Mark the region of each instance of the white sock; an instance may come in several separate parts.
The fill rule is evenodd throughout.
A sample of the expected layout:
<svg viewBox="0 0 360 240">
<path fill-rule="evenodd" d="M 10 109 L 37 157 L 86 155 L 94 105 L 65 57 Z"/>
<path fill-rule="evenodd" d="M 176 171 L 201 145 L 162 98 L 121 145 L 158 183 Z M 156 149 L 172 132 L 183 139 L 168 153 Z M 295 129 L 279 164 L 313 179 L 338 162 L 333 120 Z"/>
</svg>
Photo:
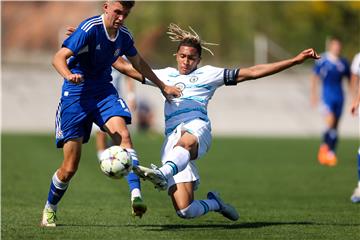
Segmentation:
<svg viewBox="0 0 360 240">
<path fill-rule="evenodd" d="M 141 197 L 141 193 L 140 189 L 136 188 L 134 188 L 131 192 L 131 201 L 135 200 L 134 199 L 134 198 L 139 197 L 141 198 L 142 196 Z"/>
<path fill-rule="evenodd" d="M 219 206 L 216 200 L 210 199 L 206 199 L 208 200 L 195 200 L 187 207 L 183 209 L 177 211 L 178 216 L 184 218 L 190 219 L 191 218 L 195 218 L 204 215 L 210 211 L 215 211 L 219 209 Z"/>
<path fill-rule="evenodd" d="M 101 159 L 101 156 L 104 151 L 105 150 L 99 150 L 98 152 L 97 150 L 97 155 L 99 163 L 100 163 Z"/>
<path fill-rule="evenodd" d="M 168 153 L 167 157 L 165 160 L 165 164 L 161 167 L 159 169 L 167 179 L 175 175 L 185 169 L 190 160 L 190 152 L 184 148 L 180 146 L 177 146 L 172 149 L 172 151 Z"/>
</svg>

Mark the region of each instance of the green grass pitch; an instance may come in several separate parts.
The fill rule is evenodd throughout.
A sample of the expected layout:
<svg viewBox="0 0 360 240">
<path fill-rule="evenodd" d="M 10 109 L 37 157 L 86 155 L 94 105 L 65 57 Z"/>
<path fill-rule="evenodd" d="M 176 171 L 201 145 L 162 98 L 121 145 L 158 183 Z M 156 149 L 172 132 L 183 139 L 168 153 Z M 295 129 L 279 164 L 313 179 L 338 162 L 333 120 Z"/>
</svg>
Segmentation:
<svg viewBox="0 0 360 240">
<path fill-rule="evenodd" d="M 238 222 L 231 222 L 216 213 L 210 213 L 198 219 L 184 220 L 177 217 L 166 192 L 157 192 L 149 182 L 142 182 L 144 200 L 148 205 L 148 211 L 142 219 L 133 219 L 130 215 L 130 207 L 128 187 L 124 180 L 112 180 L 102 174 L 97 162 L 94 146 L 94 139 L 84 146 L 80 166 L 59 206 L 58 213 L 58 227 L 54 229 L 39 228 L 42 209 L 46 199 L 51 176 L 62 161 L 62 151 L 55 149 L 53 136 L 39 135 L 2 134 L 1 218 L 1 239 L 147 239 L 312 239 L 360 239 L 360 205 L 352 204 L 349 199 L 357 181 L 356 164 L 356 155 L 358 144 L 357 139 L 341 139 L 338 150 L 339 164 L 332 168 L 321 166 L 315 161 L 319 139 L 311 138 L 215 138 L 210 151 L 204 158 L 198 161 L 201 177 L 200 189 L 196 192 L 196 199 L 204 199 L 208 190 L 218 190 L 225 201 L 233 204 L 241 214 Z M 133 139 L 142 164 L 148 166 L 151 162 L 159 164 L 159 151 L 163 137 L 156 135 L 135 135 Z"/>
</svg>

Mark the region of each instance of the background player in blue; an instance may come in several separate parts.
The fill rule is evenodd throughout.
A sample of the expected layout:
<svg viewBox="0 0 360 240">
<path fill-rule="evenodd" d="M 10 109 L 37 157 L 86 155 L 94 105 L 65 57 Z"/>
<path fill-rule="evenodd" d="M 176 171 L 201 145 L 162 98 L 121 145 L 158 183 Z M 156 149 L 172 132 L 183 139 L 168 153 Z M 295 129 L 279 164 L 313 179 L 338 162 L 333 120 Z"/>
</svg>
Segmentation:
<svg viewBox="0 0 360 240">
<path fill-rule="evenodd" d="M 166 137 L 162 150 L 162 166 L 158 169 L 155 165 L 153 169 L 140 166 L 133 170 L 143 178 L 150 180 L 155 186 L 161 190 L 167 189 L 173 203 L 174 208 L 179 217 L 187 219 L 198 217 L 212 211 L 218 212 L 228 219 L 235 221 L 240 217 L 235 208 L 229 204 L 224 203 L 217 192 L 210 191 L 207 195 L 207 199 L 195 200 L 194 193 L 199 184 L 200 178 L 195 161 L 205 155 L 209 149 L 212 141 L 210 120 L 207 113 L 207 106 L 216 89 L 225 85 L 233 85 L 245 81 L 259 78 L 279 72 L 300 63 L 309 58 L 320 58 L 313 49 L 306 49 L 294 58 L 274 63 L 258 65 L 249 68 L 233 69 L 220 68 L 209 65 L 197 68 L 201 60 L 202 48 L 206 49 L 205 44 L 195 32 L 184 31 L 172 23 L 168 29 L 172 39 L 180 42 L 176 53 L 177 69 L 170 67 L 162 69 L 154 70 L 160 79 L 182 89 L 182 95 L 178 98 L 172 99 L 173 103 L 165 102 L 164 112 L 165 116 L 165 131 Z M 141 75 L 135 73 L 129 64 L 127 68 L 121 69 L 127 74 L 141 81 L 143 79 Z M 238 124 L 239 120 L 234 120 L 233 124 Z M 147 79 L 144 84 L 151 84 Z"/>
<path fill-rule="evenodd" d="M 321 81 L 322 89 L 321 100 L 322 98 L 322 110 L 324 111 L 326 124 L 326 129 L 323 135 L 322 143 L 321 143 L 318 154 L 318 160 L 320 164 L 331 166 L 335 166 L 337 162 L 335 151 L 338 140 L 338 125 L 342 112 L 344 100 L 344 95 L 342 87 L 342 81 L 343 77 L 350 79 L 350 72 L 349 65 L 346 59 L 341 57 L 342 44 L 338 38 L 330 38 L 327 43 L 327 52 L 323 54 L 320 60 L 316 61 L 313 70 L 314 73 L 311 78 L 311 100 L 314 107 L 318 102 L 318 89 L 317 91 L 318 82 Z"/>
<path fill-rule="evenodd" d="M 351 80 L 353 92 L 353 100 L 350 109 L 351 114 L 354 116 L 359 113 L 359 128 L 358 130 L 360 135 L 360 111 L 359 107 L 360 101 L 360 52 L 355 55 L 355 56 L 352 62 L 351 67 Z M 357 156 L 358 160 L 357 164 L 358 176 L 358 183 L 351 197 L 351 201 L 354 203 L 360 203 L 360 145 L 359 147 Z"/>
<path fill-rule="evenodd" d="M 56 212 L 58 203 L 67 189 L 70 180 L 77 170 L 80 160 L 82 144 L 89 140 L 92 124 L 95 123 L 109 134 L 115 143 L 128 150 L 132 156 L 134 165 L 138 164 L 136 153 L 132 144 L 129 132 L 126 126 L 131 120 L 131 115 L 125 103 L 118 95 L 117 91 L 111 83 L 111 66 L 121 55 L 126 55 L 134 68 L 150 79 L 159 87 L 166 98 L 179 96 L 180 92 L 176 88 L 167 86 L 159 80 L 145 61 L 141 58 L 133 44 L 133 40 L 129 32 L 123 25 L 125 19 L 134 5 L 134 1 L 106 1 L 103 6 L 103 14 L 83 21 L 72 35 L 64 41 L 61 49 L 54 55 L 53 64 L 55 68 L 64 79 L 61 98 L 56 117 L 56 146 L 63 149 L 64 158 L 60 167 L 53 175 L 47 200 L 43 213 L 41 225 L 48 227 L 56 227 Z M 146 210 L 146 206 L 141 199 L 139 178 L 132 172 L 128 177 L 129 186 L 131 191 L 132 207 L 133 214 L 141 217 Z"/>
</svg>

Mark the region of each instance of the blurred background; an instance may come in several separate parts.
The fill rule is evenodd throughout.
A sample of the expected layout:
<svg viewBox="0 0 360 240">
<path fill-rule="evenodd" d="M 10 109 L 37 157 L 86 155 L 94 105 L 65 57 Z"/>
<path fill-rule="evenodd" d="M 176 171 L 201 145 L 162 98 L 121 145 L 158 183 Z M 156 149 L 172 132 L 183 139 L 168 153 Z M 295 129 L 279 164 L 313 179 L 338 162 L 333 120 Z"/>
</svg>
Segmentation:
<svg viewBox="0 0 360 240">
<path fill-rule="evenodd" d="M 360 2 L 326 2 L 322 1 L 306 2 L 186 2 L 178 1 L 158 2 L 143 1 L 137 2 L 126 22 L 135 39 L 136 47 L 154 69 L 175 66 L 176 43 L 170 42 L 166 34 L 168 24 L 174 22 L 184 28 L 191 25 L 205 41 L 221 44 L 212 48 L 215 57 L 204 52 L 202 65 L 210 64 L 221 67 L 244 67 L 259 63 L 275 61 L 293 56 L 305 48 L 313 47 L 320 53 L 324 51 L 326 39 L 330 36 L 339 36 L 343 42 L 343 54 L 350 62 L 355 54 L 360 51 Z M 65 27 L 76 26 L 85 18 L 102 13 L 102 2 L 41 1 L 37 2 L 6 1 L 1 3 L 2 95 L 2 132 L 53 132 L 55 113 L 60 95 L 62 79 L 51 66 L 52 55 L 58 50 L 65 37 Z M 304 65 L 295 67 L 280 74 L 253 82 L 246 82 L 235 87 L 219 88 L 209 106 L 209 115 L 212 120 L 214 135 L 302 136 L 320 136 L 324 126 L 320 111 L 310 106 L 310 76 L 313 62 L 309 61 Z M 152 113 L 151 129 L 162 133 L 163 123 L 162 97 L 157 89 L 136 84 L 137 102 L 147 103 Z M 358 136 L 358 119 L 351 117 L 348 111 L 350 101 L 348 97 L 340 127 L 340 135 Z M 347 91 L 349 86 L 344 86 Z"/>
</svg>

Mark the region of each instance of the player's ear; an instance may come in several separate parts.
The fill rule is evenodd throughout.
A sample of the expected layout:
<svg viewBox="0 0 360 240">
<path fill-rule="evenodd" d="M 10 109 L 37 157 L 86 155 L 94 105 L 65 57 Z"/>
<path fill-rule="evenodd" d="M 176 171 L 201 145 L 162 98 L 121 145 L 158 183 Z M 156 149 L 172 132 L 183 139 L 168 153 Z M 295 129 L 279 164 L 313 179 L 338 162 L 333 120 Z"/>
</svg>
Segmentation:
<svg viewBox="0 0 360 240">
<path fill-rule="evenodd" d="M 103 10 L 105 14 L 107 14 L 108 8 L 109 6 L 107 1 L 105 1 L 103 5 Z"/>
</svg>

